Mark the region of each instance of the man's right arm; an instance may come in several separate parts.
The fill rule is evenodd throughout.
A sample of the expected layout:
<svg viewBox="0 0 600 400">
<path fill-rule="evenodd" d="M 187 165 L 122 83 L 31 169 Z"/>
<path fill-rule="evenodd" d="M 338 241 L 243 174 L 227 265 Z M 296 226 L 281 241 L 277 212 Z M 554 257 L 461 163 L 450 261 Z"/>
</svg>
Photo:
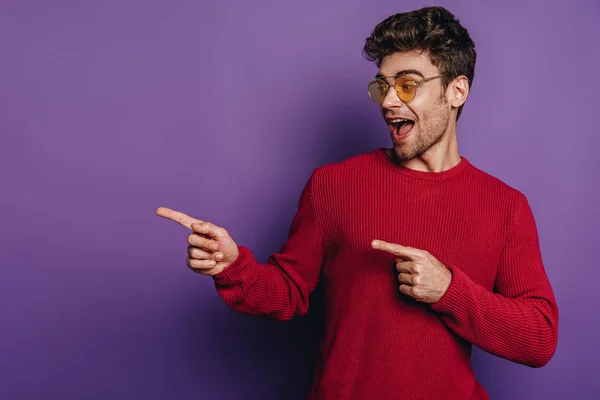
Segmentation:
<svg viewBox="0 0 600 400">
<path fill-rule="evenodd" d="M 257 263 L 250 249 L 238 245 L 239 254 L 235 261 L 213 277 L 218 294 L 232 309 L 246 314 L 278 320 L 288 320 L 297 315 L 303 315 L 308 311 L 310 294 L 318 283 L 322 263 L 325 256 L 325 244 L 322 221 L 317 219 L 313 205 L 315 179 L 313 174 L 302 191 L 297 212 L 293 219 L 287 240 L 278 253 L 271 254 L 266 264 Z"/>
</svg>

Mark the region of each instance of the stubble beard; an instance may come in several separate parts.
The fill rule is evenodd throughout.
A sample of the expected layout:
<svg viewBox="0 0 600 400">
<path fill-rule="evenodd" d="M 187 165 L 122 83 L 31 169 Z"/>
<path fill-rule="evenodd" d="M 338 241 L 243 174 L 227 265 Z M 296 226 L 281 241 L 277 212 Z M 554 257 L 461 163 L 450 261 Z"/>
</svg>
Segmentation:
<svg viewBox="0 0 600 400">
<path fill-rule="evenodd" d="M 440 96 L 431 111 L 425 114 L 422 120 L 425 124 L 418 127 L 415 125 L 413 129 L 420 128 L 412 143 L 395 144 L 394 149 L 398 161 L 407 161 L 416 157 L 420 157 L 431 148 L 439 143 L 445 136 L 449 121 L 450 112 L 446 106 L 447 102 L 445 96 Z"/>
</svg>

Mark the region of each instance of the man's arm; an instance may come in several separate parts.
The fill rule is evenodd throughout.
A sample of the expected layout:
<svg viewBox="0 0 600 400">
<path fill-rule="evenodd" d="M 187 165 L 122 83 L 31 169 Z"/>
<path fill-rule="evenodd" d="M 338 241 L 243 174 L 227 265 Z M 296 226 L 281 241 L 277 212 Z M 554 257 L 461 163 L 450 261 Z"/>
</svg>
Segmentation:
<svg viewBox="0 0 600 400">
<path fill-rule="evenodd" d="M 445 266 L 427 251 L 376 240 L 372 242 L 373 247 L 396 255 L 399 289 L 402 293 L 430 306 L 454 333 L 491 354 L 522 364 L 534 367 L 544 366 L 556 351 L 558 330 L 558 310 L 555 298 L 543 266 L 535 222 L 526 198 L 521 193 L 510 233 L 506 241 L 497 273 L 494 292 L 489 291 L 469 278 L 458 266 L 451 265 Z"/>
<path fill-rule="evenodd" d="M 308 311 L 310 294 L 317 285 L 324 256 L 324 247 L 323 226 L 315 214 L 312 198 L 315 188 L 315 173 L 312 174 L 301 195 L 297 212 L 291 224 L 288 239 L 278 253 L 271 254 L 266 264 L 258 263 L 249 249 L 239 245 L 239 255 L 235 261 L 218 274 L 213 275 L 216 289 L 221 298 L 234 310 L 247 314 L 279 320 L 287 320 L 297 315 L 303 315 Z"/>
<path fill-rule="evenodd" d="M 542 367 L 551 359 L 556 350 L 558 333 L 558 307 L 542 261 L 537 230 L 533 215 L 525 197 L 520 195 L 519 205 L 516 212 L 513 227 L 505 245 L 498 270 L 494 293 L 490 292 L 472 280 L 456 266 L 446 266 L 452 273 L 452 278 L 447 290 L 440 300 L 430 305 L 431 309 L 437 312 L 450 329 L 466 340 L 490 353 L 515 362 L 533 367 Z"/>
</svg>

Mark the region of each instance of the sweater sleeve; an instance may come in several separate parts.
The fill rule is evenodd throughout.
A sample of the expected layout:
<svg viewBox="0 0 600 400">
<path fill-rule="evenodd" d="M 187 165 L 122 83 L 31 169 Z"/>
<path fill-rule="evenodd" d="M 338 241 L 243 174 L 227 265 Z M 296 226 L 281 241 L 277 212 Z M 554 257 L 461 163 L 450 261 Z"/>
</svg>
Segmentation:
<svg viewBox="0 0 600 400">
<path fill-rule="evenodd" d="M 519 204 L 516 211 L 512 229 L 506 241 L 497 272 L 494 292 L 489 291 L 473 281 L 455 265 L 446 266 L 451 270 L 453 277 L 447 292 L 438 302 L 431 305 L 432 309 L 440 313 L 441 317 L 448 327 L 458 335 L 487 352 L 514 362 L 533 367 L 541 367 L 548 363 L 555 353 L 558 333 L 558 309 L 552 289 L 543 266 L 537 230 L 533 215 L 525 196 L 519 194 Z"/>
<path fill-rule="evenodd" d="M 324 252 L 324 242 L 321 227 L 317 221 L 313 204 L 315 173 L 313 173 L 301 194 L 297 211 L 292 221 L 287 240 L 278 252 L 270 255 L 266 264 L 258 263 L 249 248 L 239 245 L 239 257 L 224 270 L 213 276 L 217 292 L 227 305 L 236 311 L 251 315 L 277 320 L 288 320 L 297 315 L 307 314 L 309 304 L 309 296 L 318 283 Z"/>
</svg>

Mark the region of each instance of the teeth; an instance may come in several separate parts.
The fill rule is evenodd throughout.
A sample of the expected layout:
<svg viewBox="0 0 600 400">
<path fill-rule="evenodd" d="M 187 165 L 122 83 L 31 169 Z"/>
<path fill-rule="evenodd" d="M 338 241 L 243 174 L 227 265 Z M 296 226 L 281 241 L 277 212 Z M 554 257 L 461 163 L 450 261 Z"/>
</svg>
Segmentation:
<svg viewBox="0 0 600 400">
<path fill-rule="evenodd" d="M 390 122 L 395 124 L 396 123 L 405 122 L 409 120 L 406 119 L 393 119 L 395 120 L 391 120 Z"/>
</svg>

